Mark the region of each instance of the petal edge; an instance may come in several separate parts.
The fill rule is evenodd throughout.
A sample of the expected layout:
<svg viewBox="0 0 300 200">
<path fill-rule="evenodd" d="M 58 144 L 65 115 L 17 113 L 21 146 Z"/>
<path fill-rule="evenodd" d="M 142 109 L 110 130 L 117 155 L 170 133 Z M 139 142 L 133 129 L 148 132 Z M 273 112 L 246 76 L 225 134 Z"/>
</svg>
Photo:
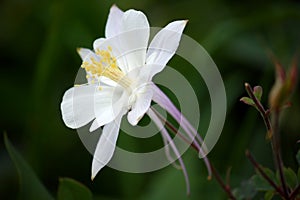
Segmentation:
<svg viewBox="0 0 300 200">
<path fill-rule="evenodd" d="M 92 170 L 91 179 L 93 180 L 97 174 L 111 159 L 113 155 L 115 149 L 118 136 L 119 132 L 120 122 L 121 124 L 122 115 L 119 115 L 116 119 L 116 120 L 104 126 L 102 134 L 99 140 L 94 153 L 94 157 L 92 163 Z"/>
</svg>

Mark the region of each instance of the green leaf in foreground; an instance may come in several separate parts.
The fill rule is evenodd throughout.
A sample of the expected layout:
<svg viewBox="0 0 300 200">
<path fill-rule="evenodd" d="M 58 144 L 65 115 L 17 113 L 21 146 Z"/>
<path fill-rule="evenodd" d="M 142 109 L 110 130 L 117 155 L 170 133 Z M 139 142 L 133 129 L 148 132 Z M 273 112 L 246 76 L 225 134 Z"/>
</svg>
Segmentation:
<svg viewBox="0 0 300 200">
<path fill-rule="evenodd" d="M 39 180 L 31 168 L 27 163 L 11 144 L 6 134 L 4 134 L 4 140 L 6 148 L 9 154 L 17 169 L 19 175 L 20 183 L 20 197 L 21 199 L 30 200 L 36 200 L 40 199 L 47 200 L 53 200 L 53 198 Z"/>
<path fill-rule="evenodd" d="M 80 183 L 72 179 L 68 178 L 61 178 L 59 181 L 58 196 L 58 200 L 92 200 L 92 194 L 90 190 L 87 187 Z"/>
</svg>

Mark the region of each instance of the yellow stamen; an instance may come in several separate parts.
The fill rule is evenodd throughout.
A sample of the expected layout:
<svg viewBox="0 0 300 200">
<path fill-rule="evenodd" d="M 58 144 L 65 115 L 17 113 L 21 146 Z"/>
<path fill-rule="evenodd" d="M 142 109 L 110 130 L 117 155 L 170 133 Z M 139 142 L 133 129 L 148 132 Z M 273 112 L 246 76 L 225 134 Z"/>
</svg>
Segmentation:
<svg viewBox="0 0 300 200">
<path fill-rule="evenodd" d="M 92 85 L 95 81 L 94 79 L 97 77 L 104 76 L 116 82 L 125 88 L 129 87 L 132 81 L 127 77 L 125 75 L 120 69 L 117 64 L 117 60 L 116 59 L 112 54 L 112 47 L 108 46 L 107 50 L 96 50 L 96 55 L 100 56 L 100 60 L 97 60 L 93 57 L 90 58 L 90 62 L 88 62 L 84 61 L 81 66 L 81 67 L 85 69 L 86 71 L 91 73 L 92 83 Z M 87 74 L 87 78 L 89 77 Z"/>
</svg>

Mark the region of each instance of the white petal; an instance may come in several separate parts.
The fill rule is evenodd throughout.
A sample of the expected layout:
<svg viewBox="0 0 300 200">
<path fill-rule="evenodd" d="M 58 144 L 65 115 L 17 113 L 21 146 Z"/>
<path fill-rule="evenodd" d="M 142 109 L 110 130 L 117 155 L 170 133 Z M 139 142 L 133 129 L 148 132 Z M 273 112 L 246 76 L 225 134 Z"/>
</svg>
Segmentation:
<svg viewBox="0 0 300 200">
<path fill-rule="evenodd" d="M 152 84 L 147 84 L 137 89 L 137 91 L 132 95 L 136 95 L 136 100 L 132 107 L 131 111 L 128 113 L 127 118 L 130 124 L 134 126 L 135 126 L 148 110 L 151 104 L 151 102 L 153 94 L 152 88 Z"/>
<path fill-rule="evenodd" d="M 89 131 L 92 132 L 101 127 L 100 124 L 99 125 L 96 119 L 92 122 L 92 123 L 90 127 Z"/>
<path fill-rule="evenodd" d="M 121 48 L 124 56 L 126 57 L 126 66 L 124 66 L 127 72 L 132 70 L 145 64 L 146 52 L 147 47 L 150 33 L 149 24 L 146 16 L 140 11 L 133 10 L 129 10 L 124 13 L 122 19 L 121 30 L 121 34 L 118 39 Z"/>
<path fill-rule="evenodd" d="M 125 32 L 138 29 L 149 29 L 149 24 L 147 18 L 143 12 L 132 9 L 126 11 L 123 16 L 122 19 L 122 23 L 121 27 L 122 32 Z"/>
<path fill-rule="evenodd" d="M 116 143 L 118 137 L 120 124 L 121 122 L 122 115 L 119 115 L 114 121 L 104 126 L 102 134 L 96 147 L 96 149 L 94 153 L 94 157 L 92 163 L 92 177 L 91 175 L 92 180 L 94 179 L 97 174 L 111 159 L 113 155 L 115 149 Z"/>
<path fill-rule="evenodd" d="M 83 86 L 75 87 L 74 87 L 66 91 L 63 97 L 63 99 L 61 105 L 62 118 L 66 125 L 67 126 L 74 129 L 77 128 L 81 127 L 85 125 L 95 118 L 94 105 L 94 95 L 96 88 L 96 87 L 88 85 Z"/>
<path fill-rule="evenodd" d="M 110 12 L 107 21 L 105 30 L 105 34 L 106 38 L 109 38 L 114 36 L 120 33 L 121 25 L 121 20 L 123 16 L 124 12 L 121 10 L 115 5 L 113 5 L 110 10 Z"/>
<path fill-rule="evenodd" d="M 96 52 L 97 49 L 101 49 L 101 46 L 103 43 L 104 42 L 107 40 L 104 38 L 99 38 L 95 40 L 93 44 L 93 48 Z"/>
<path fill-rule="evenodd" d="M 116 26 L 118 30 L 116 35 L 116 31 L 111 31 L 115 33 L 111 35 L 105 39 L 103 38 L 97 39 L 94 43 L 94 50 L 99 49 L 104 50 L 108 49 L 109 45 L 112 49 L 113 55 L 117 60 L 118 65 L 122 71 L 126 74 L 130 71 L 145 64 L 146 52 L 147 47 L 149 38 L 149 24 L 146 16 L 142 12 L 134 10 L 129 10 L 121 15 L 119 11 L 117 12 L 112 8 L 111 14 L 110 14 L 106 30 L 112 29 L 111 27 Z M 114 25 L 109 22 L 114 21 Z"/>
<path fill-rule="evenodd" d="M 80 56 L 82 60 L 86 60 L 85 59 L 90 53 L 94 53 L 89 49 L 85 48 L 77 48 L 77 51 Z"/>
<path fill-rule="evenodd" d="M 170 23 L 156 34 L 149 46 L 147 53 L 147 58 L 146 62 L 148 66 L 146 67 L 150 67 L 153 68 L 152 71 L 152 76 L 161 71 L 172 57 L 175 53 L 179 45 L 182 33 L 187 22 L 186 20 L 181 20 L 179 21 L 175 21 Z"/>
<path fill-rule="evenodd" d="M 103 87 L 99 93 L 100 94 L 95 96 L 95 114 L 96 118 L 92 124 L 90 128 L 90 132 L 91 132 L 102 126 L 111 122 L 116 119 L 117 115 L 118 117 L 126 104 L 127 107 L 128 97 L 126 92 L 125 92 L 120 88 L 107 87 Z"/>
</svg>

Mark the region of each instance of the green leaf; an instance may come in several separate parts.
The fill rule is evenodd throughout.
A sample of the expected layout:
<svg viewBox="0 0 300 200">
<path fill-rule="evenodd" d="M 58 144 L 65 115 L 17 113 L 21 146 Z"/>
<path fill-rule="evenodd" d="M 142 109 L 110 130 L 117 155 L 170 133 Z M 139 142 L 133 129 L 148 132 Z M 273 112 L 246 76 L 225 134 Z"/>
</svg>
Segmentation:
<svg viewBox="0 0 300 200">
<path fill-rule="evenodd" d="M 246 199 L 253 199 L 257 192 L 257 191 L 252 181 L 251 180 L 247 180 L 242 182 L 239 188 L 234 189 L 233 192 L 234 196 L 239 200 Z"/>
<path fill-rule="evenodd" d="M 296 173 L 290 168 L 286 168 L 282 169 L 284 170 L 284 175 L 286 179 L 286 181 L 288 185 L 291 189 L 293 189 L 298 185 L 298 181 Z"/>
<path fill-rule="evenodd" d="M 254 187 L 255 185 L 256 190 L 261 191 L 269 191 L 273 190 L 273 188 L 264 178 L 259 175 L 254 175 L 253 177 L 252 175 L 251 182 L 252 180 Z"/>
<path fill-rule="evenodd" d="M 276 183 L 277 183 L 276 180 L 276 176 L 274 172 L 270 169 L 269 168 L 263 167 L 263 169 L 266 174 L 267 175 Z"/>
<path fill-rule="evenodd" d="M 252 106 L 256 107 L 254 102 L 251 98 L 247 97 L 243 97 L 239 100 L 246 104 Z"/>
<path fill-rule="evenodd" d="M 92 200 L 92 194 L 90 190 L 85 186 L 79 182 L 69 178 L 60 178 L 59 182 L 58 197 L 57 199 L 60 200 Z"/>
<path fill-rule="evenodd" d="M 262 175 L 258 172 L 257 171 L 257 175 L 254 175 L 251 179 L 257 190 L 262 191 L 267 191 L 274 190 L 274 189 Z M 275 183 L 277 184 L 277 181 L 275 173 L 270 169 L 265 167 L 263 167 L 263 170 L 268 177 Z"/>
<path fill-rule="evenodd" d="M 20 181 L 20 197 L 21 199 L 30 200 L 40 199 L 47 200 L 53 200 L 53 198 L 39 180 L 31 168 L 27 163 L 11 144 L 6 134 L 4 134 L 4 140 L 6 148 L 9 154 L 17 169 L 19 175 Z"/>
<path fill-rule="evenodd" d="M 296 155 L 296 157 L 299 167 L 300 165 L 300 149 L 299 149 Z"/>
<path fill-rule="evenodd" d="M 263 90 L 261 86 L 255 86 L 253 90 L 253 92 L 256 98 L 260 101 L 263 93 Z"/>
<path fill-rule="evenodd" d="M 271 200 L 272 199 L 274 195 L 274 191 L 270 191 L 266 192 L 264 196 L 264 200 Z"/>
</svg>

